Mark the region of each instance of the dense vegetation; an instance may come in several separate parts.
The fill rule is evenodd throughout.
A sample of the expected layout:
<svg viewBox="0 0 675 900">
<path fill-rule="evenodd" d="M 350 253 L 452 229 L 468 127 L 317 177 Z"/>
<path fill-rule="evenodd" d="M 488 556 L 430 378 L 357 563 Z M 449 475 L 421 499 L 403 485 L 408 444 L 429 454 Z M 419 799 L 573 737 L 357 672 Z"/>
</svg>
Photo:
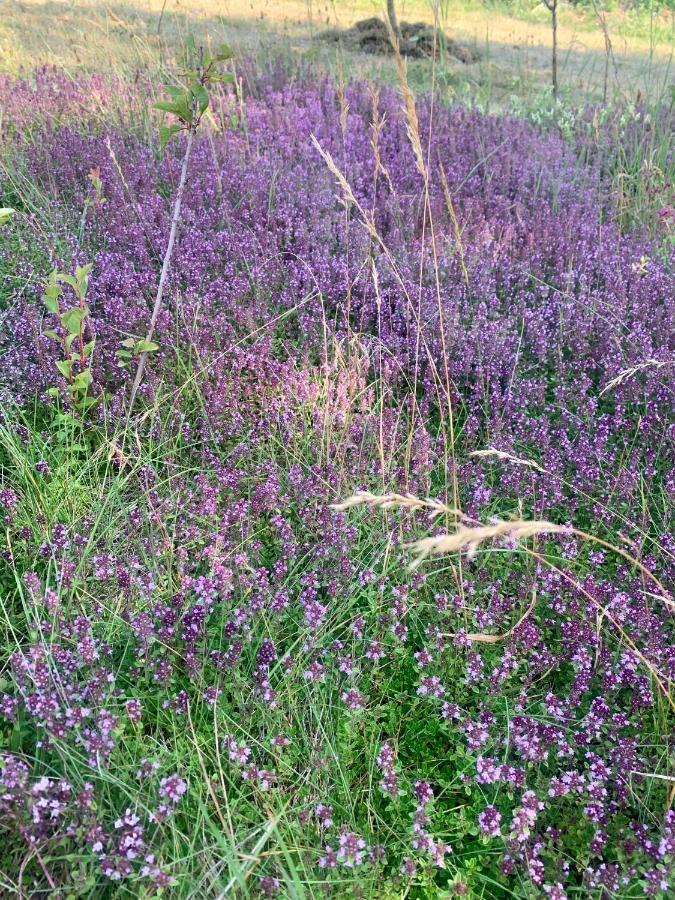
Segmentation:
<svg viewBox="0 0 675 900">
<path fill-rule="evenodd" d="M 5 543 L 0 564 L 0 891 L 19 896 L 333 897 L 666 897 L 674 856 L 672 725 L 673 633 L 673 448 L 672 109 L 584 109 L 544 125 L 455 106 L 359 82 L 346 86 L 280 62 L 267 72 L 240 63 L 236 85 L 216 86 L 191 150 L 175 249 L 153 342 L 143 343 L 165 253 L 188 135 L 159 146 L 156 84 L 46 71 L 0 83 L 5 138 L 0 206 L 15 210 L 0 233 L 1 511 Z M 463 533 L 458 550 L 416 561 L 410 542 Z M 128 396 L 140 356 L 149 359 L 133 409 Z M 339 511 L 330 506 L 360 490 L 372 492 Z"/>
</svg>

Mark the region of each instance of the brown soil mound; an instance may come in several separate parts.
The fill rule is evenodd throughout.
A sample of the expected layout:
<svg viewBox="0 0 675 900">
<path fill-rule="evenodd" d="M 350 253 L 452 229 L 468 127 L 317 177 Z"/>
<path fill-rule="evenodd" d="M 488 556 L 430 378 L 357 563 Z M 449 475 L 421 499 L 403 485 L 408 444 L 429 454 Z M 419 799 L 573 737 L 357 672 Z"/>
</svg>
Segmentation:
<svg viewBox="0 0 675 900">
<path fill-rule="evenodd" d="M 438 29 L 434 36 L 434 28 L 424 23 L 415 23 L 401 22 L 401 53 L 405 56 L 416 58 L 428 58 L 433 55 L 435 46 L 437 52 L 440 45 L 444 46 L 447 53 L 466 64 L 473 63 L 479 58 L 477 52 L 457 43 Z M 346 49 L 381 55 L 393 54 L 393 50 L 386 25 L 383 20 L 373 17 L 356 22 L 349 29 L 331 29 L 322 33 L 319 38 L 329 42 L 342 43 Z"/>
</svg>

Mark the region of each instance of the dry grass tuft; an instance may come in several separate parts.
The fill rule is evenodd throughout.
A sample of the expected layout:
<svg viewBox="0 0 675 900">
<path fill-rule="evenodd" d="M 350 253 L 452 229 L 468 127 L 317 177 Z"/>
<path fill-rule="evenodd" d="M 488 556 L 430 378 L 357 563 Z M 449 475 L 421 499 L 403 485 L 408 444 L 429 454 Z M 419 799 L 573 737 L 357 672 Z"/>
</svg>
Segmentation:
<svg viewBox="0 0 675 900">
<path fill-rule="evenodd" d="M 365 505 L 371 508 L 403 508 L 411 510 L 427 510 L 433 518 L 444 515 L 471 522 L 471 525 L 458 524 L 454 532 L 425 538 L 410 544 L 409 548 L 418 554 L 411 567 L 416 567 L 428 556 L 456 552 L 466 551 L 469 558 L 473 558 L 481 545 L 490 540 L 502 537 L 518 540 L 546 533 L 572 533 L 574 529 L 545 521 L 530 521 L 519 519 L 500 521 L 487 525 L 482 525 L 464 517 L 462 511 L 431 498 L 422 499 L 410 494 L 391 493 L 378 495 L 365 491 L 359 491 L 340 503 L 331 504 L 331 508 L 337 511 L 343 511 L 358 506 Z"/>
<path fill-rule="evenodd" d="M 331 508 L 337 511 L 343 511 L 361 505 L 366 505 L 370 508 L 376 508 L 387 509 L 396 507 L 410 509 L 425 509 L 429 511 L 431 516 L 448 515 L 458 517 L 462 515 L 461 511 L 448 506 L 440 501 L 428 498 L 424 499 L 418 498 L 411 494 L 404 494 L 392 493 L 381 495 L 376 495 L 366 491 L 357 491 L 354 495 L 339 503 L 332 504 Z"/>
<path fill-rule="evenodd" d="M 448 506 L 436 500 L 418 498 L 410 494 L 401 495 L 394 493 L 375 495 L 361 490 L 344 501 L 330 505 L 333 509 L 341 511 L 360 505 L 367 505 L 372 508 L 391 508 L 397 506 L 409 509 L 428 509 L 434 517 L 444 513 L 471 524 L 458 524 L 455 532 L 421 539 L 408 546 L 418 555 L 410 567 L 415 568 L 428 556 L 465 551 L 471 559 L 477 552 L 481 545 L 490 540 L 501 537 L 516 541 L 542 534 L 564 533 L 601 546 L 620 556 L 637 569 L 659 589 L 658 598 L 670 609 L 675 611 L 675 602 L 659 579 L 638 559 L 620 547 L 589 533 L 571 526 L 564 526 L 543 520 L 529 520 L 517 519 L 495 522 L 489 525 L 485 525 L 464 515 L 458 508 Z M 519 462 L 518 458 L 495 450 L 477 451 L 475 455 L 494 455 Z"/>
<path fill-rule="evenodd" d="M 607 392 L 618 386 L 624 381 L 635 376 L 640 371 L 650 368 L 654 368 L 658 369 L 669 365 L 668 361 L 661 361 L 650 358 L 643 362 L 627 368 L 623 370 L 614 378 L 608 382 L 603 389 L 599 392 L 599 396 L 603 396 Z"/>
<path fill-rule="evenodd" d="M 472 457 L 494 457 L 502 460 L 506 460 L 516 464 L 528 467 L 536 470 L 543 474 L 548 474 L 544 468 L 534 461 L 514 456 L 510 454 L 492 447 L 485 450 L 474 451 L 469 455 Z"/>
<path fill-rule="evenodd" d="M 474 558 L 480 547 L 487 542 L 499 538 L 504 538 L 510 541 L 516 541 L 548 533 L 571 533 L 572 529 L 546 521 L 514 519 L 476 527 L 459 525 L 454 533 L 448 533 L 420 539 L 409 546 L 417 555 L 411 566 L 415 569 L 427 556 L 466 551 L 468 558 Z"/>
</svg>

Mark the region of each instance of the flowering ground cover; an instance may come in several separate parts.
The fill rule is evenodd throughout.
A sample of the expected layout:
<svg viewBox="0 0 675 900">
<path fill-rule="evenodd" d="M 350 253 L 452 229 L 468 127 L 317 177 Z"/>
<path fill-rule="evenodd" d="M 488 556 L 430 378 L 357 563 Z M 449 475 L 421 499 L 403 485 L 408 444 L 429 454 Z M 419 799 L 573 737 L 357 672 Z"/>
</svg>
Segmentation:
<svg viewBox="0 0 675 900">
<path fill-rule="evenodd" d="M 194 140 L 166 291 L 136 404 L 128 398 L 165 254 L 187 137 L 160 146 L 152 102 L 165 95 L 158 85 L 41 70 L 29 79 L 1 81 L 4 140 L 0 206 L 16 210 L 0 234 L 1 505 L 2 509 L 0 704 L 0 883 L 6 896 L 337 897 L 667 897 L 675 844 L 672 714 L 674 541 L 672 536 L 673 460 L 672 110 L 582 110 L 562 130 L 469 109 L 359 82 L 346 86 L 281 63 L 263 72 L 241 63 L 237 86 L 213 89 L 209 114 Z"/>
</svg>

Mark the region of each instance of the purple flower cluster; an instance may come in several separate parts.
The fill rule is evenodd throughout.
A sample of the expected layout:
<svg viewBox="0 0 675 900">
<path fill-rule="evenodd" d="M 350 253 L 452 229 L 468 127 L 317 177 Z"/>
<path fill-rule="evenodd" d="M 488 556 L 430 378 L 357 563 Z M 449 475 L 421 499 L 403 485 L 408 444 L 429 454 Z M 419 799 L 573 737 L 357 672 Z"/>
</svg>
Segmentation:
<svg viewBox="0 0 675 900">
<path fill-rule="evenodd" d="M 501 497 L 536 491 L 542 509 L 564 501 L 569 516 L 576 514 L 584 491 L 594 497 L 593 514 L 606 521 L 638 496 L 635 472 L 652 470 L 669 428 L 660 412 L 668 402 L 667 374 L 672 358 L 662 336 L 672 333 L 672 284 L 655 248 L 605 222 L 601 163 L 580 164 L 573 148 L 514 119 L 486 117 L 460 108 L 434 111 L 430 159 L 441 160 L 462 232 L 462 256 L 454 245 L 438 165 L 432 173 L 432 212 L 444 251 L 440 273 L 440 307 L 433 273 L 424 274 L 415 311 L 407 299 L 416 292 L 420 258 L 431 264 L 431 252 L 415 206 L 419 187 L 396 94 L 382 89 L 376 107 L 387 120 L 378 151 L 389 178 L 374 186 L 370 133 L 375 101 L 363 85 L 348 88 L 349 140 L 343 168 L 359 202 L 370 210 L 398 269 L 394 272 L 383 254 L 375 259 L 379 300 L 366 261 L 371 250 L 366 233 L 344 219 L 328 172 L 308 138 L 313 133 L 338 159 L 344 155 L 333 127 L 339 97 L 329 83 L 275 86 L 262 76 L 247 104 L 247 132 L 229 131 L 219 138 L 218 157 L 228 161 L 216 170 L 209 140 L 196 148 L 185 205 L 185 236 L 174 259 L 172 290 L 180 289 L 183 319 L 210 323 L 191 338 L 206 356 L 217 355 L 206 391 L 211 426 L 222 430 L 227 411 L 236 409 L 237 390 L 222 388 L 232 373 L 268 367 L 264 339 L 256 346 L 255 359 L 237 339 L 280 311 L 298 308 L 295 334 L 311 344 L 327 311 L 336 317 L 337 336 L 374 332 L 367 361 L 396 385 L 404 371 L 418 369 L 420 382 L 434 396 L 433 372 L 443 353 L 459 400 L 469 411 L 461 433 L 467 448 L 482 447 L 486 438 L 504 452 L 531 451 L 548 474 L 498 463 Z M 169 153 L 158 162 L 142 143 L 114 134 L 108 138 L 134 200 L 133 212 L 104 137 L 65 127 L 25 151 L 32 176 L 48 189 L 57 207 L 73 209 L 77 222 L 90 187 L 85 174 L 97 165 L 109 203 L 86 222 L 85 242 L 94 258 L 91 306 L 98 342 L 97 379 L 120 387 L 110 365 L 121 333 L 142 333 L 148 315 L 143 295 L 152 293 L 169 221 L 169 208 L 157 187 L 174 181 L 180 162 Z M 22 392 L 46 386 L 49 353 L 33 301 L 20 301 L 8 319 L 2 377 Z M 462 462 L 459 475 L 470 488 L 468 512 L 478 512 L 490 502 L 494 480 L 484 463 Z M 425 471 L 433 441 L 420 422 L 410 466 Z M 597 393 L 623 371 L 650 358 L 665 365 L 644 368 L 600 399 Z M 641 411 L 640 429 L 628 455 L 622 449 L 634 408 Z M 257 494 L 256 503 L 274 507 L 274 479 Z M 419 102 L 420 128 L 425 135 L 431 113 L 427 100 Z M 390 373 L 377 346 L 399 359 Z M 161 315 L 160 330 L 174 333 L 168 309 Z M 350 389 L 344 384 L 334 395 L 335 413 Z M 308 620 L 318 622 L 322 613 L 309 603 Z M 569 497 L 563 485 L 573 479 L 576 491 Z M 349 293 L 350 323 L 342 316 Z M 352 286 L 349 271 L 361 272 Z M 275 297 L 271 308 L 259 298 Z M 438 329 L 442 314 L 447 334 Z"/>
<path fill-rule="evenodd" d="M 403 792 L 400 787 L 399 778 L 396 769 L 396 756 L 394 751 L 390 744 L 384 743 L 381 747 L 376 760 L 379 769 L 382 775 L 382 779 L 380 782 L 380 787 L 385 794 L 389 796 L 392 800 L 396 800 Z"/>
<path fill-rule="evenodd" d="M 42 777 L 32 781 L 28 765 L 14 755 L 0 755 L 0 811 L 4 825 L 12 828 L 13 835 L 37 851 L 46 846 L 67 848 L 74 847 L 81 853 L 85 850 L 95 858 L 102 874 L 113 881 L 119 881 L 133 875 L 147 880 L 154 889 L 175 884 L 175 879 L 156 863 L 155 854 L 151 851 L 152 837 L 147 835 L 140 816 L 129 808 L 106 828 L 99 818 L 100 812 L 95 801 L 95 788 L 88 782 L 77 792 L 66 779 Z M 173 794 L 176 803 L 185 790 L 185 783 L 175 775 L 161 781 L 160 796 L 164 791 L 165 782 L 181 785 L 182 790 Z"/>
<path fill-rule="evenodd" d="M 277 781 L 277 776 L 274 771 L 258 767 L 252 760 L 252 753 L 249 747 L 237 742 L 229 735 L 225 735 L 222 740 L 223 749 L 227 752 L 230 761 L 239 768 L 239 773 L 242 780 L 254 783 L 263 791 L 269 790 Z M 184 791 L 185 785 L 181 784 Z"/>
<path fill-rule="evenodd" d="M 427 827 L 430 823 L 430 807 L 434 798 L 432 787 L 427 781 L 417 780 L 414 786 L 414 793 L 417 803 L 413 818 L 413 835 L 411 846 L 417 853 L 428 855 L 435 866 L 444 867 L 446 855 L 452 853 L 451 845 L 439 840 L 435 840 L 428 832 Z"/>
<path fill-rule="evenodd" d="M 522 843 L 526 841 L 530 834 L 535 824 L 537 818 L 538 812 L 544 808 L 544 804 L 538 801 L 536 794 L 533 791 L 529 790 L 524 792 L 521 798 L 521 804 L 514 813 L 511 825 L 511 835 L 517 842 Z"/>
<path fill-rule="evenodd" d="M 502 817 L 501 813 L 492 805 L 488 805 L 478 816 L 478 823 L 482 831 L 489 837 L 497 837 L 501 834 L 500 827 Z"/>
</svg>

